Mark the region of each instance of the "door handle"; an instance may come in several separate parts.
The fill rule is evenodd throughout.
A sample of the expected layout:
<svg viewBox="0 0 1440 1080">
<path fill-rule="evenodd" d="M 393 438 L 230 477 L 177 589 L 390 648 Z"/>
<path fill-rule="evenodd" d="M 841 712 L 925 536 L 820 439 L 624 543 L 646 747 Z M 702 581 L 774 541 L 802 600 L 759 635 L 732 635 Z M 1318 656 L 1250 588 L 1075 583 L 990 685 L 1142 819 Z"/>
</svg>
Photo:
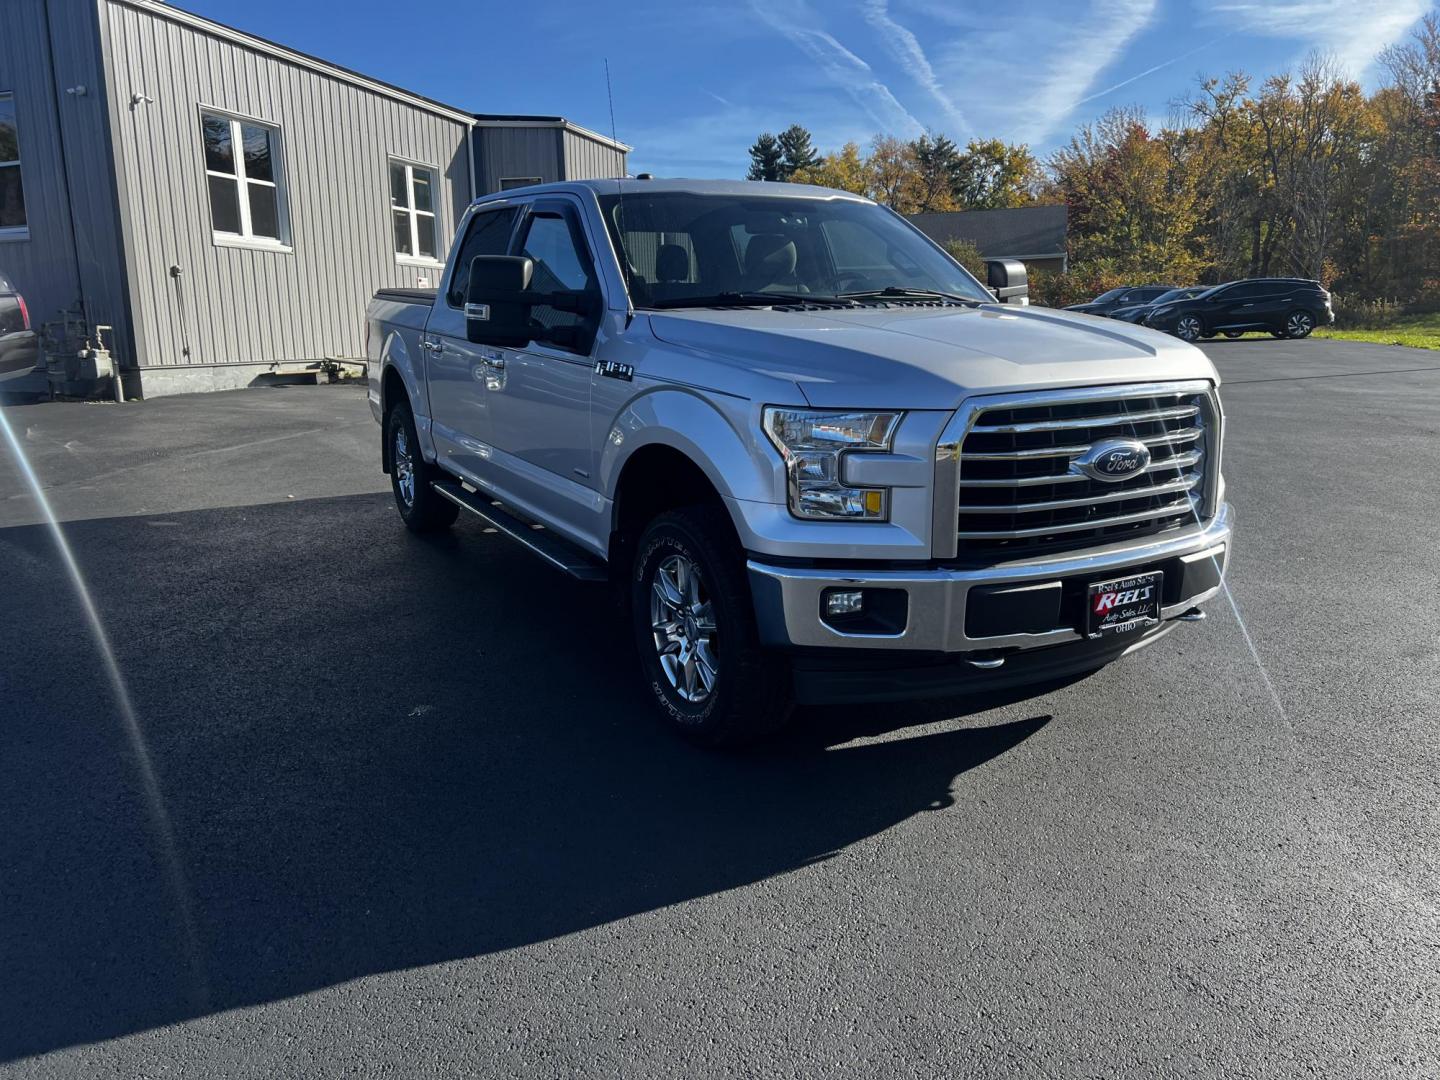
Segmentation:
<svg viewBox="0 0 1440 1080">
<path fill-rule="evenodd" d="M 483 355 L 483 360 L 486 365 L 492 369 L 497 370 L 503 370 L 506 365 L 505 357 L 501 354 L 497 353 Z"/>
<path fill-rule="evenodd" d="M 421 347 L 435 355 L 442 354 L 445 350 L 445 345 L 443 341 L 421 341 Z"/>
</svg>

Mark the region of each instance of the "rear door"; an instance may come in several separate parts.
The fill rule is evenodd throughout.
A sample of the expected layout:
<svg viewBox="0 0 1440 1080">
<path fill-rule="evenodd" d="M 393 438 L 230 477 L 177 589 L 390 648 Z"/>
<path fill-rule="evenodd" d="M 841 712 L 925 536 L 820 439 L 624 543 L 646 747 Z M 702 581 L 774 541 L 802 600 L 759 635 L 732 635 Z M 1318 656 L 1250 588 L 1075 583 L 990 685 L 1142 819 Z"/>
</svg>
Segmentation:
<svg viewBox="0 0 1440 1080">
<path fill-rule="evenodd" d="M 493 433 L 489 415 L 490 388 L 500 364 L 500 350 L 468 342 L 463 310 L 472 259 L 481 255 L 503 255 L 508 252 L 519 210 L 515 204 L 477 210 L 466 223 L 456 255 L 436 299 L 423 340 L 432 430 L 440 460 L 470 481 L 478 483 L 487 467 Z"/>
</svg>

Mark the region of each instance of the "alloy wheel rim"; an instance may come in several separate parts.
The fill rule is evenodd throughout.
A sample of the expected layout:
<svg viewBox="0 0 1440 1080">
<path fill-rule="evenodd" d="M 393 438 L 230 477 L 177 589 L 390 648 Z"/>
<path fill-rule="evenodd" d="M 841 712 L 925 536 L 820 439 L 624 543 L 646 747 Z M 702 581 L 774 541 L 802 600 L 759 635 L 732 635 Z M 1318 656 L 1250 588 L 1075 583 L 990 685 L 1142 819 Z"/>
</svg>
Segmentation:
<svg viewBox="0 0 1440 1080">
<path fill-rule="evenodd" d="M 1296 313 L 1290 317 L 1289 323 L 1287 329 L 1294 334 L 1302 334 L 1308 331 L 1311 325 L 1309 317 L 1303 313 Z"/>
<path fill-rule="evenodd" d="M 653 640 L 660 666 L 674 692 L 689 704 L 701 704 L 713 694 L 718 676 L 717 630 L 713 606 L 699 568 L 688 556 L 668 555 L 657 567 L 651 589 L 650 610 Z"/>
<path fill-rule="evenodd" d="M 397 427 L 394 438 L 393 451 L 393 465 L 396 484 L 403 502 L 408 507 L 413 504 L 415 479 L 413 461 L 408 444 L 408 436 L 403 427 Z"/>
<path fill-rule="evenodd" d="M 1200 330 L 1198 319 L 1192 316 L 1181 319 L 1178 325 L 1177 329 L 1181 337 L 1186 340 L 1193 340 L 1199 336 Z"/>
</svg>

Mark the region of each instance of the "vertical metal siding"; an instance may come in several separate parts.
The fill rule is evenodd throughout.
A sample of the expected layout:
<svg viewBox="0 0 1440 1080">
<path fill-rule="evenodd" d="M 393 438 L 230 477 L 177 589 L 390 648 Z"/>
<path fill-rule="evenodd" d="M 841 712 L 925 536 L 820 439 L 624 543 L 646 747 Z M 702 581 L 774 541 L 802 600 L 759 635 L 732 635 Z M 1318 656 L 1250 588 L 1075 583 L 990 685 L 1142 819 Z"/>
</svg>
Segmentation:
<svg viewBox="0 0 1440 1080">
<path fill-rule="evenodd" d="M 387 164 L 392 155 L 437 168 L 437 247 L 442 258 L 470 195 L 465 125 L 294 63 L 113 0 L 100 0 L 118 187 L 139 360 L 142 365 L 208 364 L 317 359 L 329 355 L 362 354 L 363 310 L 372 292 L 379 287 L 438 283 L 439 270 L 400 265 L 393 254 Z M 292 249 L 291 253 L 220 246 L 213 240 L 199 120 L 201 104 L 278 125 Z M 143 89 L 155 102 L 128 108 L 131 89 Z M 177 280 L 168 274 L 173 264 L 183 271 Z"/>
<path fill-rule="evenodd" d="M 15 282 L 25 296 L 36 325 L 80 300 L 79 277 L 64 185 L 61 180 L 63 165 L 61 135 L 44 0 L 5 0 L 0 22 L 0 92 L 13 92 L 17 121 L 23 190 L 29 234 L 25 240 L 0 241 L 0 269 Z M 75 107 L 76 99 L 60 92 L 67 107 Z"/>
<path fill-rule="evenodd" d="M 552 182 L 562 179 L 560 129 L 552 126 L 528 127 L 482 127 L 476 132 L 477 176 L 480 194 L 499 191 L 501 178 L 539 177 L 542 182 Z"/>
<path fill-rule="evenodd" d="M 564 157 L 565 173 L 563 180 L 601 179 L 625 176 L 626 165 L 624 152 L 573 131 L 565 130 L 564 135 Z"/>
</svg>

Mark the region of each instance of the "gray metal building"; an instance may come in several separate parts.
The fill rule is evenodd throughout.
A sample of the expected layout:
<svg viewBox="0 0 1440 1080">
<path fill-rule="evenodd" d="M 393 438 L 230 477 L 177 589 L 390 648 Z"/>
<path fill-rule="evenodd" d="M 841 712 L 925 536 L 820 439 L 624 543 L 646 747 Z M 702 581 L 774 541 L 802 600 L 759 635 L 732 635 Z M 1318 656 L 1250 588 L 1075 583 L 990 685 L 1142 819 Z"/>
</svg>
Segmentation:
<svg viewBox="0 0 1440 1080">
<path fill-rule="evenodd" d="M 20 286 L 37 325 L 48 324 L 51 355 L 74 349 L 100 325 L 114 327 L 108 340 L 125 369 L 126 391 L 148 395 L 243 386 L 278 370 L 363 354 L 361 312 L 375 288 L 435 284 L 460 214 L 474 195 L 526 182 L 624 175 L 627 147 L 556 117 L 480 117 L 153 0 L 4 0 L 0 5 L 0 268 Z"/>
</svg>

